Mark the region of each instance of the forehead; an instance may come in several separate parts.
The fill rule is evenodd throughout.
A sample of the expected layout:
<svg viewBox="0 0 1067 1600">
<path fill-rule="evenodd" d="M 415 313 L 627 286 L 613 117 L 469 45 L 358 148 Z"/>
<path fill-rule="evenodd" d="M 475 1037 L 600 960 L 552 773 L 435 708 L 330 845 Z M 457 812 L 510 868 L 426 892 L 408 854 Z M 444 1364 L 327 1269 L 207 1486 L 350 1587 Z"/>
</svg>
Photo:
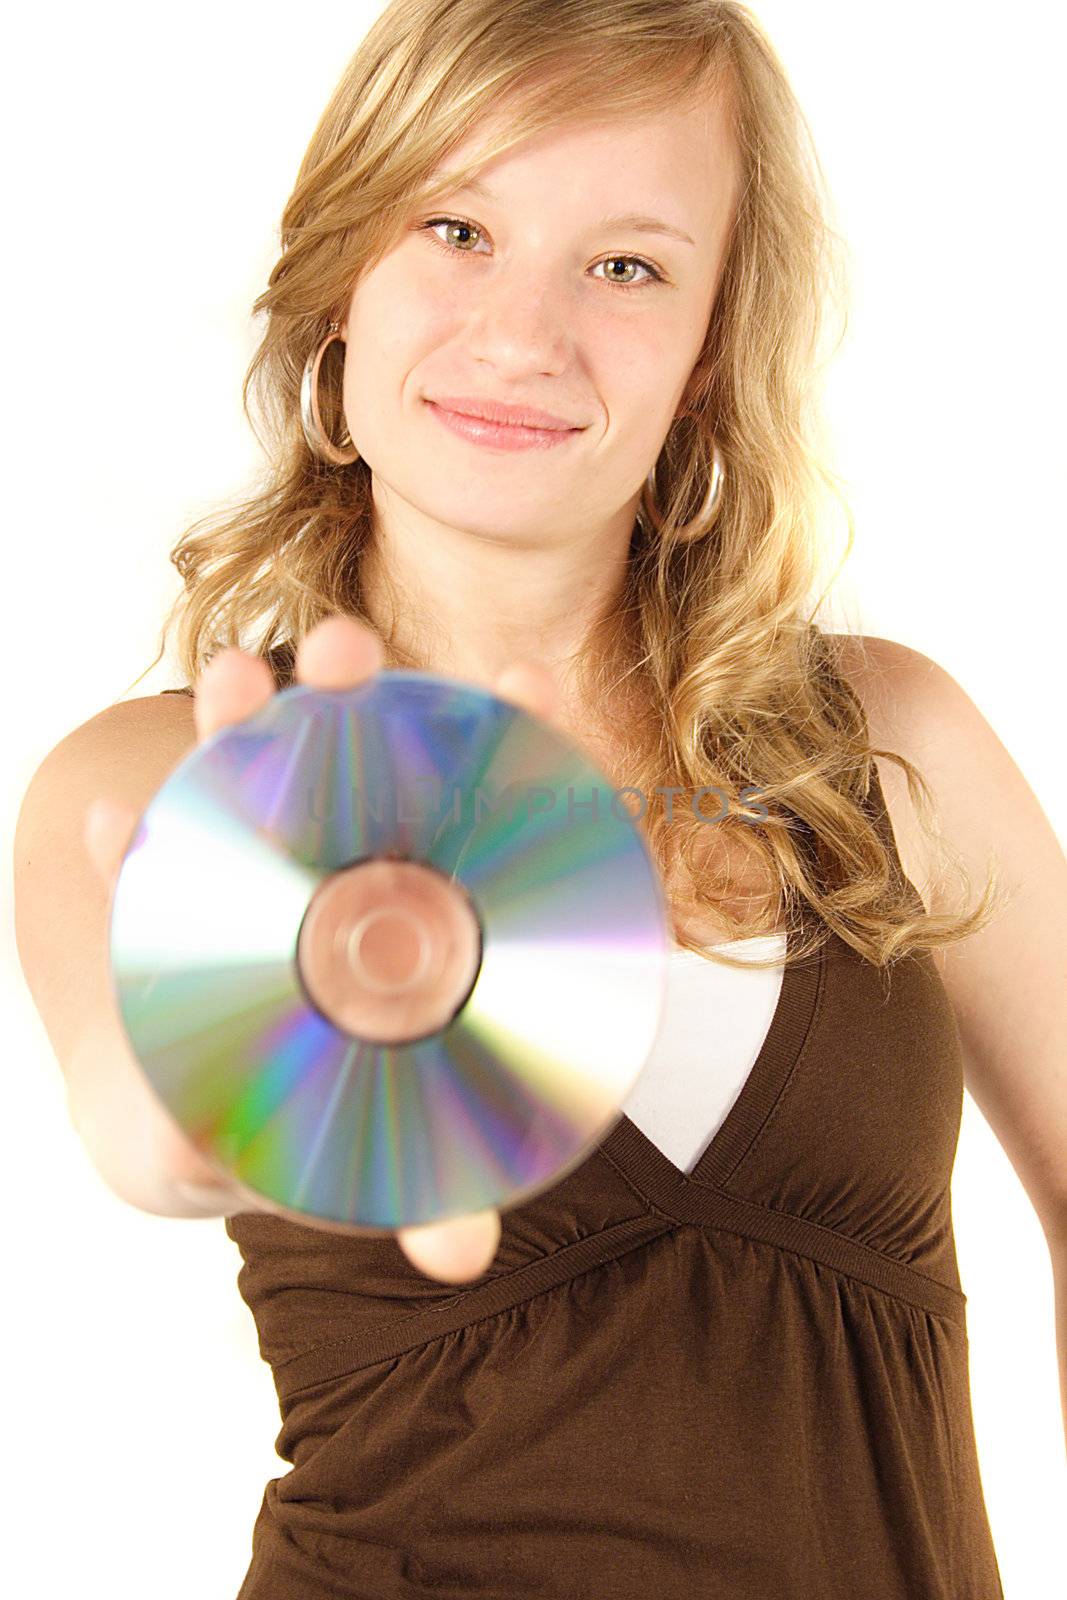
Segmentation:
<svg viewBox="0 0 1067 1600">
<path fill-rule="evenodd" d="M 532 135 L 485 162 L 478 158 L 490 138 L 512 127 L 503 117 L 485 121 L 449 150 L 435 168 L 432 178 L 460 188 L 462 167 L 475 163 L 475 193 L 491 194 L 498 203 L 546 200 L 564 208 L 598 206 L 597 214 L 650 211 L 692 232 L 689 223 L 707 224 L 730 202 L 735 191 L 738 157 L 728 102 L 722 93 L 707 90 L 698 100 L 644 114 L 601 114 Z"/>
</svg>

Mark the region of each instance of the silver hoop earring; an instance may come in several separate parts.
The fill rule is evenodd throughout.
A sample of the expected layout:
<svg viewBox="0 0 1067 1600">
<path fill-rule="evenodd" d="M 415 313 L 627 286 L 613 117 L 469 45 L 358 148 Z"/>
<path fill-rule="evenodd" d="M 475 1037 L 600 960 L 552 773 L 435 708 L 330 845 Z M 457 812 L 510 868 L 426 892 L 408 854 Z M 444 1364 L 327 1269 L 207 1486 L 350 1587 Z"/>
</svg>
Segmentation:
<svg viewBox="0 0 1067 1600">
<path fill-rule="evenodd" d="M 335 321 L 330 323 L 328 337 L 308 357 L 302 376 L 300 398 L 302 430 L 309 449 L 314 456 L 336 465 L 348 465 L 360 459 L 358 451 L 355 447 L 346 428 L 342 447 L 335 446 L 327 436 L 322 424 L 317 395 L 319 369 L 325 350 L 339 335 L 339 324 Z M 342 449 L 345 442 L 352 445 L 352 454 L 345 454 Z"/>
<path fill-rule="evenodd" d="M 712 440 L 712 463 L 709 486 L 704 502 L 697 515 L 691 522 L 679 526 L 672 537 L 679 542 L 690 542 L 704 536 L 710 529 L 718 509 L 725 475 L 722 459 L 717 443 Z M 653 530 L 658 533 L 662 526 L 662 514 L 656 502 L 656 491 L 655 478 L 657 462 L 648 474 L 642 492 L 641 505 Z"/>
</svg>

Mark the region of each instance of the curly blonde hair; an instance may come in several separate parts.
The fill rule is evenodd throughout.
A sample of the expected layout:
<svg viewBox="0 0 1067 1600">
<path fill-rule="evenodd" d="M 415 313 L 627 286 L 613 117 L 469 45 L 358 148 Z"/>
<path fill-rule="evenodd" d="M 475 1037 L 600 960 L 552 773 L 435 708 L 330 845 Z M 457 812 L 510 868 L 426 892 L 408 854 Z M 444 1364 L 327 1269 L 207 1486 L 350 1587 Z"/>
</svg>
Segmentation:
<svg viewBox="0 0 1067 1600">
<path fill-rule="evenodd" d="M 395 0 L 380 14 L 347 65 L 315 129 L 281 220 L 281 253 L 253 310 L 267 321 L 241 390 L 245 414 L 268 456 L 264 475 L 250 496 L 194 524 L 169 552 L 184 587 L 163 624 L 157 664 L 176 618 L 180 664 L 190 683 L 218 648 L 234 644 L 268 660 L 280 689 L 292 684 L 296 644 L 319 620 L 337 611 L 367 620 L 361 597 L 361 555 L 373 535 L 370 470 L 362 458 L 342 467 L 311 453 L 301 428 L 300 387 L 306 361 L 347 307 L 356 280 L 399 241 L 412 211 L 446 191 L 430 177 L 463 128 L 503 127 L 447 185 L 449 191 L 489 160 L 535 133 L 603 115 L 647 114 L 692 97 L 726 94 L 741 165 L 740 196 L 716 302 L 688 388 L 690 413 L 672 423 L 655 468 L 657 505 L 650 510 L 642 489 L 621 601 L 592 628 L 575 666 L 583 703 L 596 704 L 620 683 L 616 663 L 624 659 L 642 715 L 627 753 L 632 784 L 644 794 L 715 787 L 729 797 L 756 788 L 760 806 L 731 801 L 721 824 L 779 890 L 779 905 L 735 914 L 699 852 L 707 819 L 650 809 L 643 821 L 649 851 L 663 872 L 672 856 L 733 939 L 776 930 L 783 899 L 791 934 L 789 960 L 805 960 L 832 931 L 876 965 L 969 937 L 1000 908 L 996 871 L 970 914 L 929 914 L 895 862 L 872 759 L 876 753 L 901 765 L 926 836 L 970 888 L 960 857 L 938 836 L 928 785 L 904 756 L 871 748 L 863 710 L 842 669 L 842 640 L 806 615 L 818 581 L 820 498 L 827 488 L 844 504 L 850 553 L 855 525 L 836 478 L 820 458 L 817 390 L 826 307 L 844 303 L 841 251 L 809 129 L 773 48 L 745 5 L 716 0 Z M 341 343 L 332 343 L 321 365 L 318 394 L 324 429 L 334 439 L 343 429 Z M 707 494 L 714 440 L 726 469 L 726 491 L 708 532 L 697 541 L 678 534 Z M 386 629 L 386 666 L 426 667 Z M 248 406 L 254 391 L 263 432 Z"/>
</svg>

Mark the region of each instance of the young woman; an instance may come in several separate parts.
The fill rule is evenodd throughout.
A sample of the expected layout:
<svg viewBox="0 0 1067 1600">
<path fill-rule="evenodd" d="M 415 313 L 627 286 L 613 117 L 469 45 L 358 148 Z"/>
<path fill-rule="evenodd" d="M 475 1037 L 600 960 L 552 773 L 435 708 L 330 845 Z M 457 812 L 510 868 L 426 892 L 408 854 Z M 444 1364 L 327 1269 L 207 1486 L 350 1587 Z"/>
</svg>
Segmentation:
<svg viewBox="0 0 1067 1600">
<path fill-rule="evenodd" d="M 966 1081 L 1002 1140 L 1041 1216 L 1061 1287 L 1067 1277 L 1067 1102 L 1062 1081 L 1067 863 L 1027 783 L 967 696 L 934 661 L 886 640 L 829 634 L 811 620 L 818 556 L 813 374 L 833 255 L 802 119 L 773 50 L 743 6 L 711 0 L 393 0 L 352 58 L 315 132 L 282 221 L 282 252 L 258 305 L 267 325 L 252 370 L 272 425 L 270 482 L 236 511 L 179 543 L 181 659 L 192 689 L 113 705 L 62 741 L 34 777 L 19 823 L 19 946 L 27 976 L 68 1079 L 75 1121 L 106 1178 L 133 1203 L 171 1215 L 224 1213 L 283 1410 L 277 1449 L 293 1470 L 267 1484 L 241 1600 L 347 1595 L 676 1596 L 982 1600 L 1002 1593 L 982 1495 L 969 1402 L 966 1319 L 954 1248 L 949 1191 Z M 382 666 L 413 666 L 483 685 L 558 723 L 619 783 L 651 796 L 718 788 L 732 800 L 720 827 L 684 804 L 651 808 L 641 822 L 668 893 L 676 942 L 663 1037 L 616 1125 L 579 1166 L 525 1204 L 393 1235 L 331 1233 L 224 1192 L 199 1203 L 180 1188 L 217 1177 L 147 1095 L 107 1001 L 107 898 L 137 814 L 194 742 L 251 714 L 284 685 L 354 686 Z M 965 911 L 947 889 L 946 860 L 983 894 Z M 758 785 L 759 814 L 737 797 Z"/>
</svg>

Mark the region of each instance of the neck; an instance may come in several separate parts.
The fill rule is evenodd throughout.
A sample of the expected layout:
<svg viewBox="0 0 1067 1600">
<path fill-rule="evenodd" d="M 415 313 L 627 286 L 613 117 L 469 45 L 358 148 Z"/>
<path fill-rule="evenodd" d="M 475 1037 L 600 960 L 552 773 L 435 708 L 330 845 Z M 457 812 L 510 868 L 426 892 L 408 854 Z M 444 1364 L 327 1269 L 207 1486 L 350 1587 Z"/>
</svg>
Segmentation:
<svg viewBox="0 0 1067 1600">
<path fill-rule="evenodd" d="M 402 516 L 389 514 L 388 500 L 380 511 L 376 498 L 372 537 L 360 560 L 360 603 L 369 623 L 421 669 L 489 687 L 500 672 L 517 658 L 541 662 L 553 673 L 565 701 L 577 694 L 578 664 L 597 627 L 617 609 L 625 589 L 632 519 L 626 507 L 611 528 L 590 539 L 533 545 L 452 528 L 405 511 Z"/>
</svg>

